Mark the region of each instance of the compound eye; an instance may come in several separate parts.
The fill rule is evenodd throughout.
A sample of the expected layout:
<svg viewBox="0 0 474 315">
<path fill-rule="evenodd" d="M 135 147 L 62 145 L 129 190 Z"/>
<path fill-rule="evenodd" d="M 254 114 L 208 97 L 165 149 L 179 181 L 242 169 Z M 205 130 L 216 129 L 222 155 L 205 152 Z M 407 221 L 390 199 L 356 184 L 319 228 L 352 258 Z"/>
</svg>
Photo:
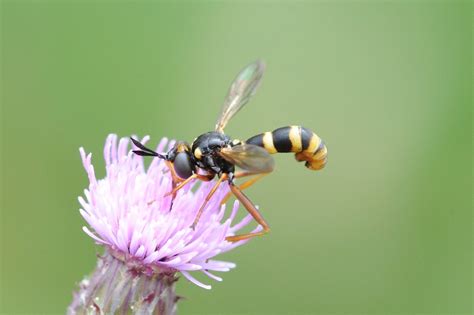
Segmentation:
<svg viewBox="0 0 474 315">
<path fill-rule="evenodd" d="M 181 152 L 176 155 L 176 156 L 173 162 L 174 168 L 176 173 L 179 177 L 183 179 L 187 179 L 189 177 L 193 174 L 193 164 L 189 155 L 185 152 Z"/>
</svg>

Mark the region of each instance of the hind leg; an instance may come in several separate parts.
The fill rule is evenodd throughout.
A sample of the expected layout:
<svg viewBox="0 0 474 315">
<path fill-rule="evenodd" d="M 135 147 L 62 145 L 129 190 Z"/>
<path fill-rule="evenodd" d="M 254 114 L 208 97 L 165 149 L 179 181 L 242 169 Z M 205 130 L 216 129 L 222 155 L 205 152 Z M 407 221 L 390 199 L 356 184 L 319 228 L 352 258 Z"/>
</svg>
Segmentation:
<svg viewBox="0 0 474 315">
<path fill-rule="evenodd" d="M 249 233 L 226 237 L 226 240 L 232 242 L 236 242 L 238 241 L 252 238 L 256 236 L 261 236 L 270 232 L 269 226 L 264 219 L 256 207 L 244 193 L 236 186 L 230 181 L 229 184 L 231 191 L 256 221 L 263 227 L 263 231 L 257 232 Z"/>
<path fill-rule="evenodd" d="M 261 173 L 257 174 L 249 172 L 243 171 L 239 172 L 235 172 L 234 178 L 240 178 L 248 176 L 256 176 L 252 178 L 239 185 L 239 190 L 243 190 L 251 186 L 269 173 Z M 228 200 L 233 194 L 232 192 L 229 192 L 224 198 L 221 202 L 221 204 L 225 204 Z"/>
</svg>

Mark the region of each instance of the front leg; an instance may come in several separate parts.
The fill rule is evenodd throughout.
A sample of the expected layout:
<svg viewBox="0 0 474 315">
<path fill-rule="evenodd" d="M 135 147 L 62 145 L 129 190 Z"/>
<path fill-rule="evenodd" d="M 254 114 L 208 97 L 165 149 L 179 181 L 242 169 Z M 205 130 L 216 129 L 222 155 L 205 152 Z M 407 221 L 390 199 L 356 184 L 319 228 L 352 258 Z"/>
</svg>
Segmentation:
<svg viewBox="0 0 474 315">
<path fill-rule="evenodd" d="M 211 181 L 214 177 L 214 175 L 210 174 L 209 175 L 205 175 L 194 173 L 193 175 L 184 180 L 180 178 L 178 179 L 182 182 L 175 186 L 173 181 L 173 187 L 172 191 L 165 194 L 165 197 L 171 195 L 176 196 L 176 193 L 187 184 L 192 180 L 197 178 L 198 179 L 202 181 Z"/>
</svg>

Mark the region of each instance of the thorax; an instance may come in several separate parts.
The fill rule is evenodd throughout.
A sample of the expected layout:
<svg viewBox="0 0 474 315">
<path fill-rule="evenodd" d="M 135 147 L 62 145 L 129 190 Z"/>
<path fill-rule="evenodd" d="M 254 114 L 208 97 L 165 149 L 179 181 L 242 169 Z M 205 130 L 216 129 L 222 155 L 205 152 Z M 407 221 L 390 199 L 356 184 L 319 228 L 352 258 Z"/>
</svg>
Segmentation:
<svg viewBox="0 0 474 315">
<path fill-rule="evenodd" d="M 234 165 L 233 165 L 222 158 L 219 154 L 221 149 L 232 145 L 232 140 L 226 135 L 219 132 L 212 131 L 203 134 L 194 140 L 191 147 L 197 166 L 209 172 L 218 173 L 222 172 L 227 173 L 234 171 Z"/>
</svg>

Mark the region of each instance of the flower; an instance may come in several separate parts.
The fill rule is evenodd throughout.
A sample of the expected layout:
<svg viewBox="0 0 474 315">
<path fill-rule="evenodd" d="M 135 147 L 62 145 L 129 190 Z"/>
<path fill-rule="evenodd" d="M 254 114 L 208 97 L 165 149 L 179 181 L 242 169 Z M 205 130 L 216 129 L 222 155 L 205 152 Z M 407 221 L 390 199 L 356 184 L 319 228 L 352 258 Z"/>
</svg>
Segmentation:
<svg viewBox="0 0 474 315">
<path fill-rule="evenodd" d="M 219 204 L 229 191 L 228 185 L 222 184 L 208 203 L 195 229 L 191 228 L 197 212 L 215 181 L 204 183 L 190 183 L 179 191 L 174 200 L 166 194 L 172 190 L 171 175 L 165 163 L 156 157 L 147 168 L 142 157 L 134 154 L 130 151 L 128 138 L 122 138 L 117 142 L 117 136 L 111 133 L 106 140 L 104 151 L 106 167 L 106 175 L 104 179 L 97 180 L 91 160 L 92 154 L 86 155 L 84 149 L 80 147 L 80 154 L 90 182 L 89 188 L 84 191 L 84 197 L 79 197 L 81 215 L 92 229 L 84 226 L 83 230 L 99 244 L 104 245 L 114 257 L 125 262 L 132 262 L 147 273 L 156 274 L 165 271 L 169 273 L 179 272 L 190 281 L 203 288 L 208 289 L 212 287 L 197 280 L 190 272 L 200 271 L 210 278 L 219 281 L 223 280 L 210 272 L 217 271 L 225 272 L 235 267 L 235 263 L 213 260 L 216 255 L 226 252 L 246 242 L 242 241 L 234 243 L 226 241 L 225 237 L 233 235 L 251 221 L 252 217 L 248 215 L 237 224 L 232 225 L 240 204 L 235 202 L 228 218 L 224 218 L 226 206 Z M 175 142 L 163 138 L 155 151 L 162 152 L 166 147 L 171 148 Z M 144 143 L 149 139 L 148 135 L 140 141 Z"/>
</svg>

